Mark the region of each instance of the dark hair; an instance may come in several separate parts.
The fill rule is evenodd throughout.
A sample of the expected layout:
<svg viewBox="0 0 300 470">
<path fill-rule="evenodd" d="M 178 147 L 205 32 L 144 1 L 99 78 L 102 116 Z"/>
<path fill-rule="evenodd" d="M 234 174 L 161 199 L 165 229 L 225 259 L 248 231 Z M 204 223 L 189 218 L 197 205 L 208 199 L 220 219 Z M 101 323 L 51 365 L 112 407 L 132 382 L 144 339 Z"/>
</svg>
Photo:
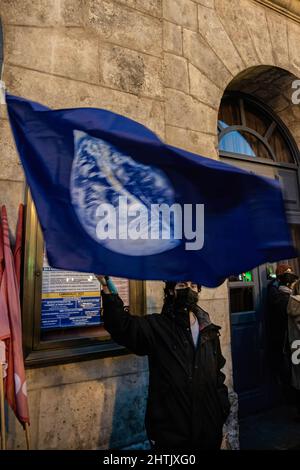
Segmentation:
<svg viewBox="0 0 300 470">
<path fill-rule="evenodd" d="M 290 285 L 298 279 L 298 277 L 296 274 L 292 273 L 285 273 L 278 276 L 278 277 L 280 284 L 286 286 Z"/>
</svg>

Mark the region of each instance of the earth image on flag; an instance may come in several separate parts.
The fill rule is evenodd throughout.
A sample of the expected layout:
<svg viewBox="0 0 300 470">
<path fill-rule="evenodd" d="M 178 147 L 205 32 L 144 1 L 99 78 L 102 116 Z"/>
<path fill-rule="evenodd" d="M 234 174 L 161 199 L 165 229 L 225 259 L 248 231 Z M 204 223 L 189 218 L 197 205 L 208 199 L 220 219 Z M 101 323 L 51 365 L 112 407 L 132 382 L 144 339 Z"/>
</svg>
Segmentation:
<svg viewBox="0 0 300 470">
<path fill-rule="evenodd" d="M 117 148 L 105 140 L 97 138 L 78 130 L 74 130 L 74 158 L 72 166 L 70 184 L 71 201 L 77 216 L 84 230 L 96 241 L 111 251 L 132 256 L 144 256 L 156 254 L 175 248 L 182 241 L 174 237 L 174 219 L 168 212 L 158 213 L 157 205 L 165 204 L 170 208 L 175 202 L 175 192 L 168 178 L 163 171 L 154 167 L 135 161 L 131 156 L 122 154 Z M 108 237 L 104 239 L 98 236 L 97 226 L 101 218 L 99 208 L 105 208 L 104 204 L 112 206 L 115 210 L 117 229 L 115 238 Z M 139 238 L 131 239 L 128 233 L 128 228 L 134 219 L 133 214 L 145 214 L 147 210 L 148 215 L 139 226 Z M 127 203 L 128 215 L 124 216 L 120 209 L 120 198 Z M 159 222 L 151 231 L 151 216 L 156 212 Z M 165 228 L 170 235 L 167 239 L 163 234 Z"/>
</svg>

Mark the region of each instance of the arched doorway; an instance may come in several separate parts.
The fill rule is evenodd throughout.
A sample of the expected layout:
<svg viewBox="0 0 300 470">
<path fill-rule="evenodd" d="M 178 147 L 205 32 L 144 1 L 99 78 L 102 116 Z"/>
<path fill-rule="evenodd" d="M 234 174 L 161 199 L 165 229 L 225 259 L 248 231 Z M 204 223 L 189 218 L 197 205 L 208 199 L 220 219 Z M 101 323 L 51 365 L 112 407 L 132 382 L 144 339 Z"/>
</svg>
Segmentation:
<svg viewBox="0 0 300 470">
<path fill-rule="evenodd" d="M 230 91 L 225 93 L 220 106 L 218 124 L 220 158 L 229 163 L 269 177 L 279 179 L 282 186 L 287 215 L 295 245 L 300 249 L 300 202 L 299 179 L 299 153 L 298 148 L 290 132 L 273 110 L 259 99 L 241 91 Z M 242 273 L 238 276 L 232 276 L 229 280 L 230 316 L 231 323 L 233 374 L 234 386 L 239 398 L 240 417 L 274 406 L 278 398 L 278 391 L 272 379 L 267 354 L 265 297 L 267 284 L 275 275 L 276 263 L 260 266 L 247 273 Z M 295 271 L 300 275 L 299 259 L 289 261 Z"/>
</svg>

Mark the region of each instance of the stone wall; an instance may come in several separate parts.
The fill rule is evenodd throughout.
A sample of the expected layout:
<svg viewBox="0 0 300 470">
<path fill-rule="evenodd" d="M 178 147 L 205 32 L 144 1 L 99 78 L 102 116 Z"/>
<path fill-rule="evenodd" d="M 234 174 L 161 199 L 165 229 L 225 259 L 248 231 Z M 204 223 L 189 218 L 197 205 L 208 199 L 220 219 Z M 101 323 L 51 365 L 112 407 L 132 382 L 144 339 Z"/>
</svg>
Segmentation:
<svg viewBox="0 0 300 470">
<path fill-rule="evenodd" d="M 103 449 L 129 446 L 140 443 L 146 440 L 143 419 L 146 399 L 147 377 L 147 361 L 143 358 L 128 355 L 124 357 L 103 359 L 37 369 L 27 370 L 27 375 L 31 422 L 30 430 L 31 436 L 31 445 L 33 449 Z M 9 448 L 21 449 L 25 448 L 25 436 L 21 427 L 10 413 L 8 426 Z"/>
<path fill-rule="evenodd" d="M 9 91 L 55 108 L 88 106 L 101 107 L 123 114 L 145 124 L 170 144 L 184 148 L 211 158 L 218 158 L 217 143 L 217 120 L 219 104 L 224 91 L 234 78 L 248 70 L 259 66 L 280 67 L 298 77 L 300 72 L 299 23 L 251 0 L 0 0 L 0 11 L 4 27 L 5 51 L 4 79 Z M 133 356 L 125 356 L 32 370 L 28 370 L 29 394 L 32 419 L 32 439 L 34 448 L 96 448 L 110 445 L 127 446 L 143 440 L 143 416 L 147 383 L 147 366 L 144 360 Z M 0 201 L 7 204 L 12 227 L 16 224 L 17 204 L 24 199 L 24 177 L 14 149 L 4 109 L 0 110 Z M 226 371 L 228 385 L 232 383 L 227 284 L 215 289 L 204 289 L 201 295 L 201 305 L 211 313 L 213 321 L 222 326 L 222 347 L 227 359 Z M 158 311 L 162 301 L 160 282 L 147 284 L 147 312 Z M 24 448 L 23 436 L 10 419 L 10 447 Z M 118 426 L 114 421 L 118 416 Z"/>
</svg>

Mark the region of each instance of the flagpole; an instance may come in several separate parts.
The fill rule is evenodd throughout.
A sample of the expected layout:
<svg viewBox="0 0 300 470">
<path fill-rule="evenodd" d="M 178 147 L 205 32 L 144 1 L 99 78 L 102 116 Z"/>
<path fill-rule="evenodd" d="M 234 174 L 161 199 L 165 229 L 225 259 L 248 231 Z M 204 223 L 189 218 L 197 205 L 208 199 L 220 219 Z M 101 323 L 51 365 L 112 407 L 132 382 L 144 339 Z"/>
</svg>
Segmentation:
<svg viewBox="0 0 300 470">
<path fill-rule="evenodd" d="M 25 430 L 26 442 L 27 450 L 30 450 L 31 446 L 30 441 L 30 436 L 29 427 L 28 423 L 25 423 Z"/>
<path fill-rule="evenodd" d="M 5 415 L 4 394 L 4 386 L 3 367 L 4 367 L 2 363 L 0 363 L 0 405 L 1 425 L 1 448 L 2 450 L 6 450 L 6 441 L 5 422 Z"/>
</svg>

